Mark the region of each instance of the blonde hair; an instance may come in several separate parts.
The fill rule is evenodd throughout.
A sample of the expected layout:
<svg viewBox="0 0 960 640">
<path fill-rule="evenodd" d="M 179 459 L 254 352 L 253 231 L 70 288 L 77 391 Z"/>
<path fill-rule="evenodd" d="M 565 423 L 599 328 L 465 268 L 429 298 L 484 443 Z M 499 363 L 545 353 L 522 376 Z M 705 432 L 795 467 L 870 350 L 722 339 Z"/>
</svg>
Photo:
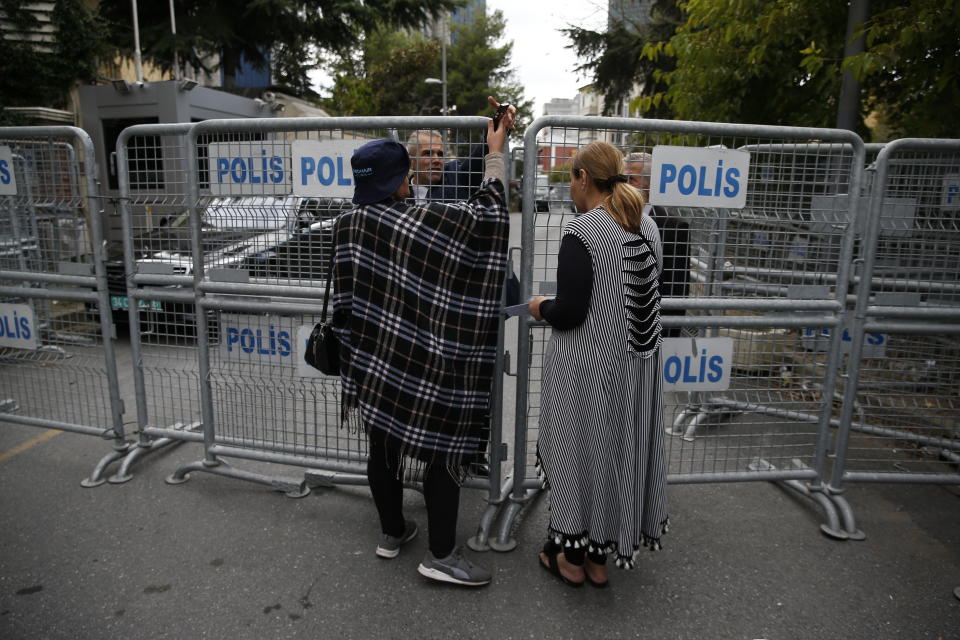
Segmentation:
<svg viewBox="0 0 960 640">
<path fill-rule="evenodd" d="M 639 233 L 645 200 L 638 190 L 628 185 L 624 170 L 624 158 L 621 152 L 609 143 L 595 141 L 578 150 L 574 157 L 571 171 L 576 177 L 581 170 L 585 171 L 600 190 L 605 193 L 603 201 L 604 208 L 612 218 L 626 230 L 633 233 Z"/>
</svg>

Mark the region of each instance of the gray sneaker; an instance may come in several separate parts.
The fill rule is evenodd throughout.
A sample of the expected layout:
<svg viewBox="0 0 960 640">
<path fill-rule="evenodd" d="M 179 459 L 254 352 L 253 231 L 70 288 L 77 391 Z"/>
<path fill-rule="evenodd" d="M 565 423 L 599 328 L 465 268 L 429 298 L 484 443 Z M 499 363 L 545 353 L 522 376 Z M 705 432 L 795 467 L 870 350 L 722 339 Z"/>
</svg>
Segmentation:
<svg viewBox="0 0 960 640">
<path fill-rule="evenodd" d="M 376 555 L 382 558 L 390 559 L 394 558 L 399 554 L 400 546 L 415 538 L 418 533 L 418 528 L 416 523 L 410 520 L 406 520 L 404 534 L 400 537 L 394 537 L 386 534 L 382 534 L 378 545 L 376 549 Z"/>
<path fill-rule="evenodd" d="M 418 572 L 425 577 L 438 581 L 468 586 L 482 586 L 491 582 L 492 576 L 488 570 L 474 564 L 464 557 L 461 549 L 457 546 L 448 557 L 438 559 L 428 550 L 418 568 Z"/>
</svg>

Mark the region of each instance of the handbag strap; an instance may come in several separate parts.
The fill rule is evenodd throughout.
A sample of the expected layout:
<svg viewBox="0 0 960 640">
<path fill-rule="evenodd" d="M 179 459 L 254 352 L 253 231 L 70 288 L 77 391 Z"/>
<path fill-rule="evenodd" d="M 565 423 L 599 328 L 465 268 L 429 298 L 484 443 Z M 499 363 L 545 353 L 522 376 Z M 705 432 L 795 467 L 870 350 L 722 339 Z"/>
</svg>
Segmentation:
<svg viewBox="0 0 960 640">
<path fill-rule="evenodd" d="M 335 253 L 335 247 L 331 247 L 331 253 L 330 262 L 328 267 L 327 278 L 324 297 L 323 308 L 321 316 L 321 323 L 325 323 L 328 305 L 331 282 L 333 278 L 333 272 Z"/>
</svg>

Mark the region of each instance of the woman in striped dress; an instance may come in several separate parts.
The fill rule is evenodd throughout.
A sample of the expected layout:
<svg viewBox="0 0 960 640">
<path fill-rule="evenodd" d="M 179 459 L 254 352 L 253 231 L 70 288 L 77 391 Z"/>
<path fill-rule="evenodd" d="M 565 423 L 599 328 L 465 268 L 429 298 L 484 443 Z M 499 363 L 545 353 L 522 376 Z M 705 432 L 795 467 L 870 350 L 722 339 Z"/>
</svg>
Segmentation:
<svg viewBox="0 0 960 640">
<path fill-rule="evenodd" d="M 658 283 L 662 265 L 661 243 L 656 223 L 643 213 L 644 197 L 626 183 L 622 153 L 606 142 L 594 142 L 579 150 L 572 164 L 570 194 L 580 214 L 565 226 L 558 257 L 556 298 L 534 297 L 528 305 L 532 317 L 550 322 L 554 331 L 545 355 L 537 456 L 542 478 L 551 491 L 548 539 L 538 561 L 569 585 L 607 586 L 607 555 L 615 555 L 617 566 L 631 569 L 635 554 L 642 545 L 657 551 L 667 526 L 660 356 L 661 331 Z"/>
</svg>

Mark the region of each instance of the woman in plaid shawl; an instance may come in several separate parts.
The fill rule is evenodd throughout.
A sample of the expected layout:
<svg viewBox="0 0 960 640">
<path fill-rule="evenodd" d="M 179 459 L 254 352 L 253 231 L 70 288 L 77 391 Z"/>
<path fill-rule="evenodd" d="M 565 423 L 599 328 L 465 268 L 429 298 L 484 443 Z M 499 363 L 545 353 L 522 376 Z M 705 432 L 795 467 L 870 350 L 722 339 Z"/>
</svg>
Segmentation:
<svg viewBox="0 0 960 640">
<path fill-rule="evenodd" d="M 369 142 L 352 156 L 356 208 L 338 218 L 335 230 L 334 325 L 344 349 L 341 371 L 344 420 L 358 414 L 369 440 L 368 478 L 381 523 L 382 537 L 375 553 L 384 558 L 396 557 L 400 546 L 417 535 L 417 524 L 404 519 L 402 511 L 402 465 L 412 461 L 422 472 L 429 527 L 429 549 L 418 571 L 431 579 L 472 586 L 490 583 L 490 573 L 466 560 L 455 542 L 460 483 L 468 466 L 483 459 L 497 339 L 498 316 L 506 267 L 508 219 L 504 201 L 504 142 L 516 114 L 509 106 L 500 127 L 488 126 L 484 183 L 467 201 L 453 204 L 431 203 L 420 206 L 409 202 L 409 154 L 398 142 L 386 139 Z"/>
</svg>

